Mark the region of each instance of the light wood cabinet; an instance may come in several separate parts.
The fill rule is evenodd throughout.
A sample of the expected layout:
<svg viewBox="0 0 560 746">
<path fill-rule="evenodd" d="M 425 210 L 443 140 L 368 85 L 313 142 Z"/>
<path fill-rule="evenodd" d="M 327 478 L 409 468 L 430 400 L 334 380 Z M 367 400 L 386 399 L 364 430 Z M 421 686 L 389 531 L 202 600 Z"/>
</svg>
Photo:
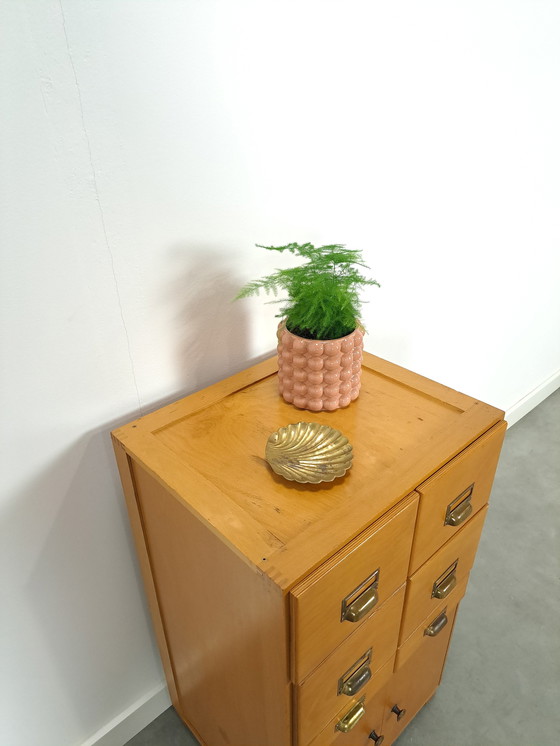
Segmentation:
<svg viewBox="0 0 560 746">
<path fill-rule="evenodd" d="M 365 353 L 360 397 L 343 411 L 314 413 L 297 410 L 278 396 L 274 358 L 115 430 L 113 440 L 145 586 L 173 706 L 203 746 L 365 746 L 374 743 L 390 745 L 439 685 L 459 600 L 464 596 L 487 509 L 489 495 L 506 426 L 500 410 Z M 323 422 L 342 431 L 354 446 L 354 464 L 345 477 L 323 485 L 299 485 L 275 475 L 263 458 L 267 437 L 278 428 L 297 421 Z"/>
</svg>

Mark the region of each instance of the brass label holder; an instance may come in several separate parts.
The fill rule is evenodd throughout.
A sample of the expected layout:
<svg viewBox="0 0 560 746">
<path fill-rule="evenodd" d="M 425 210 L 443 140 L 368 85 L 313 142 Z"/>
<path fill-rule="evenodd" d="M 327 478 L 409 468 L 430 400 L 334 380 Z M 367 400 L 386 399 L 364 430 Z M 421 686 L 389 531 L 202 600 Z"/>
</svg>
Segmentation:
<svg viewBox="0 0 560 746">
<path fill-rule="evenodd" d="M 335 730 L 340 732 L 347 733 L 354 728 L 365 713 L 365 696 L 362 696 L 355 704 L 351 706 L 344 716 L 339 720 L 335 726 Z"/>
<path fill-rule="evenodd" d="M 457 582 L 456 571 L 459 559 L 458 559 L 434 582 L 431 597 L 438 599 L 443 599 L 447 597 L 455 587 Z"/>
<path fill-rule="evenodd" d="M 433 637 L 437 636 L 443 629 L 447 625 L 448 621 L 447 613 L 447 607 L 424 629 L 424 636 Z"/>
<path fill-rule="evenodd" d="M 377 592 L 380 572 L 380 567 L 342 600 L 340 621 L 358 622 L 377 604 L 378 598 Z"/>
<path fill-rule="evenodd" d="M 471 501 L 474 489 L 475 483 L 473 483 L 468 487 L 447 506 L 444 525 L 448 525 L 453 527 L 461 525 L 472 514 L 473 508 Z"/>
<path fill-rule="evenodd" d="M 343 694 L 349 696 L 354 696 L 370 679 L 372 675 L 370 665 L 373 651 L 370 647 L 338 680 L 337 695 Z"/>
</svg>

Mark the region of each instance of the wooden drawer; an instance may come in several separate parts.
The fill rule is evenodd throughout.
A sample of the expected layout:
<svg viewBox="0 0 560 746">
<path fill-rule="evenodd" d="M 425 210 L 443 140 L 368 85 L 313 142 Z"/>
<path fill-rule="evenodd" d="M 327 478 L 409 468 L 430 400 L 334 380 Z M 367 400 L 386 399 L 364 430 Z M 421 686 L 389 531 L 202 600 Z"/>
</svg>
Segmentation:
<svg viewBox="0 0 560 746">
<path fill-rule="evenodd" d="M 420 495 L 417 523 L 411 558 L 410 575 L 417 569 L 445 543 L 488 502 L 500 451 L 505 433 L 507 423 L 501 422 L 492 428 L 450 462 L 417 488 Z"/>
<path fill-rule="evenodd" d="M 419 624 L 436 610 L 444 599 L 453 605 L 458 600 L 461 587 L 468 576 L 474 560 L 488 506 L 484 506 L 466 525 L 431 558 L 408 579 L 407 590 L 400 637 L 401 642 L 407 639 Z"/>
<path fill-rule="evenodd" d="M 373 740 L 369 738 L 373 730 L 378 736 L 382 729 L 383 713 L 385 702 L 385 688 L 392 675 L 395 658 L 391 658 L 377 673 L 372 681 L 370 689 L 363 702 L 359 702 L 363 697 L 354 699 L 346 705 L 312 741 L 308 746 L 373 746 Z M 351 730 L 347 732 L 343 732 L 337 728 L 341 720 L 349 713 L 352 708 L 356 708 L 357 714 L 363 713 Z"/>
<path fill-rule="evenodd" d="M 417 508 L 417 496 L 414 492 L 327 562 L 291 591 L 292 680 L 299 683 L 318 665 L 378 607 L 402 585 L 406 578 Z"/>
<path fill-rule="evenodd" d="M 298 740 L 299 746 L 304 746 L 339 712 L 355 699 L 368 694 L 376 684 L 375 674 L 389 658 L 393 659 L 396 649 L 405 589 L 404 585 L 392 596 L 349 637 L 301 684 L 295 688 Z"/>
<path fill-rule="evenodd" d="M 453 606 L 448 615 L 449 619 L 447 624 L 440 634 L 433 638 L 425 636 L 419 641 L 412 637 L 405 644 L 403 652 L 406 661 L 392 676 L 385 691 L 384 698 L 384 713 L 382 729 L 386 744 L 391 744 L 396 739 L 418 711 L 434 693 L 440 681 L 456 614 L 457 607 Z"/>
<path fill-rule="evenodd" d="M 401 668 L 420 646 L 426 641 L 426 645 L 430 645 L 429 640 L 435 640 L 435 638 L 441 635 L 452 620 L 452 614 L 457 605 L 464 596 L 468 582 L 468 575 L 456 588 L 452 604 L 443 602 L 427 617 L 421 623 L 398 648 L 395 660 L 395 671 Z"/>
</svg>

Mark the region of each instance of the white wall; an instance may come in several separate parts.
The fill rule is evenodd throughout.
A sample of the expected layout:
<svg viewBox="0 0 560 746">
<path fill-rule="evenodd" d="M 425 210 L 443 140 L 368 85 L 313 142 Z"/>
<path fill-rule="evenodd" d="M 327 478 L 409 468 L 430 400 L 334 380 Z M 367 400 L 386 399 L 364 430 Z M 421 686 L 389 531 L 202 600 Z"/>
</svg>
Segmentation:
<svg viewBox="0 0 560 746">
<path fill-rule="evenodd" d="M 511 411 L 532 392 L 557 386 L 560 367 L 559 243 L 560 161 L 560 6 L 555 1 L 381 2 L 342 0 L 174 0 L 4 0 L 0 5 L 2 326 L 2 559 L 0 742 L 14 746 L 78 746 L 159 690 L 162 675 L 151 636 L 108 437 L 109 429 L 160 403 L 241 369 L 274 348 L 275 309 L 257 300 L 229 304 L 239 285 L 272 269 L 269 256 L 253 243 L 342 242 L 363 250 L 382 289 L 373 291 L 363 316 L 369 331 L 366 349 Z M 102 743 L 125 741 L 122 728 Z"/>
</svg>

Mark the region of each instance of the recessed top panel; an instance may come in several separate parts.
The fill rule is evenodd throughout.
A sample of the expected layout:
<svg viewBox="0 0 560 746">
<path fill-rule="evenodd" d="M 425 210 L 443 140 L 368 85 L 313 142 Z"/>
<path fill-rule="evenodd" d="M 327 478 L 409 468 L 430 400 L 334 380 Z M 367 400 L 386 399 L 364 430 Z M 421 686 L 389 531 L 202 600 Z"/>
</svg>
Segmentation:
<svg viewBox="0 0 560 746">
<path fill-rule="evenodd" d="M 278 394 L 276 374 L 270 372 L 251 382 L 250 370 L 230 379 L 230 387 L 217 385 L 149 415 L 114 433 L 134 458 L 147 467 L 223 534 L 243 532 L 244 515 L 249 532 L 257 525 L 273 537 L 271 553 L 292 543 L 305 545 L 305 535 L 322 534 L 321 542 L 331 541 L 332 551 L 337 551 L 336 524 L 341 524 L 341 533 L 347 541 L 350 528 L 363 529 L 500 418 L 500 411 L 365 353 L 360 396 L 346 408 L 333 412 L 310 413 L 285 403 Z M 293 483 L 274 473 L 265 459 L 266 442 L 273 432 L 301 420 L 327 425 L 343 433 L 353 447 L 353 467 L 341 478 L 319 484 Z M 219 503 L 226 499 L 237 506 L 234 513 L 238 518 L 220 522 Z M 260 371 L 274 370 L 274 361 L 254 367 Z M 317 529 L 326 523 L 331 524 L 327 537 Z M 168 464 L 169 481 L 166 477 L 164 464 Z"/>
</svg>

